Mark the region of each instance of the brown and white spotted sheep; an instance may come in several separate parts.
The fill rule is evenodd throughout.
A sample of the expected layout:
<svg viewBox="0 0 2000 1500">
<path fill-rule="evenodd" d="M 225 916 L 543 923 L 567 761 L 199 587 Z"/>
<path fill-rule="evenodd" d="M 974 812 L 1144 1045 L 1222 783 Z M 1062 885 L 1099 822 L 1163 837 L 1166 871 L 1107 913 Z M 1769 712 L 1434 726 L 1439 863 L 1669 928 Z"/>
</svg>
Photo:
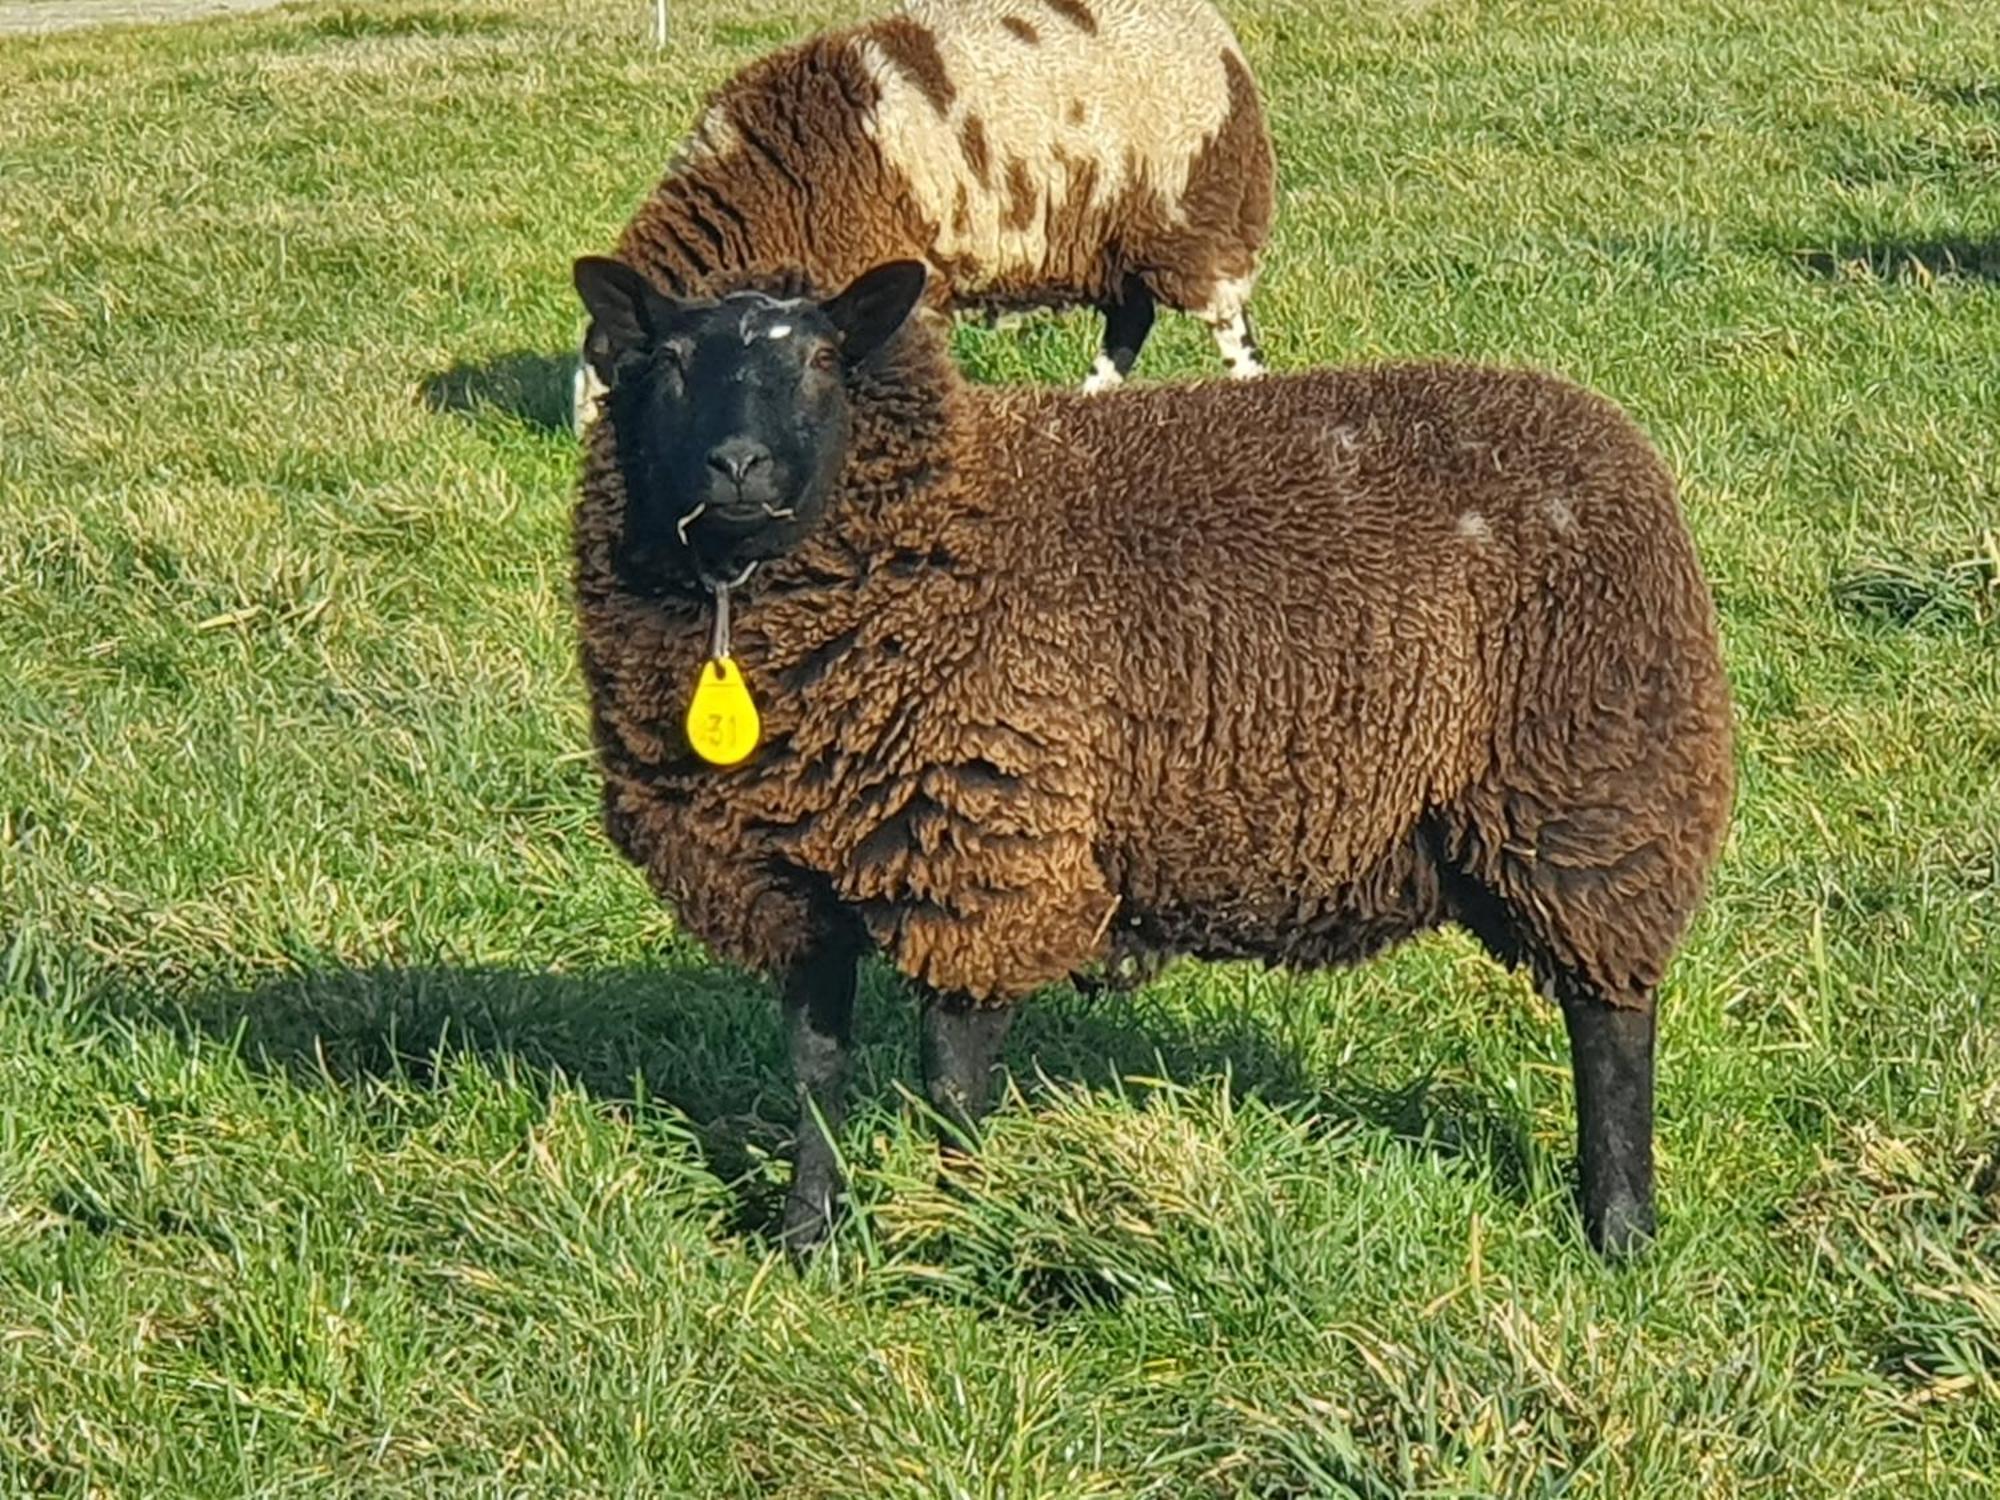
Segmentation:
<svg viewBox="0 0 2000 1500">
<path fill-rule="evenodd" d="M 1432 363 L 1341 369 L 1096 395 L 967 385 L 915 305 L 921 268 L 885 266 L 828 302 L 741 292 L 718 302 L 662 299 L 624 266 L 585 260 L 577 281 L 604 337 L 607 412 L 588 440 L 575 521 L 577 597 L 609 830 L 692 932 L 723 957 L 783 977 L 805 1105 L 788 1232 L 816 1233 L 838 1181 L 811 1109 L 836 1122 L 857 953 L 877 949 L 926 996 L 924 1059 L 933 1099 L 948 1117 L 976 1117 L 1013 1002 L 1104 958 L 1118 932 L 1153 950 L 1315 967 L 1354 962 L 1447 920 L 1465 926 L 1502 962 L 1525 964 L 1561 1007 L 1572 1039 L 1584 1218 L 1599 1245 L 1622 1248 L 1650 1232 L 1653 1001 L 1722 841 L 1732 793 L 1731 718 L 1711 599 L 1666 466 L 1612 403 L 1544 373 Z M 762 745 L 745 764 L 719 771 L 692 754 L 681 718 L 710 651 L 715 592 L 757 566 L 734 600 L 733 653 L 764 714 Z"/>
<path fill-rule="evenodd" d="M 820 285 L 844 285 L 868 267 L 896 258 L 922 259 L 933 271 L 929 303 L 939 311 L 1094 305 L 1106 315 L 1105 340 L 1086 388 L 1112 387 L 1128 373 L 1151 326 L 1156 302 L 1200 316 L 1211 328 L 1232 375 L 1262 372 L 1246 306 L 1273 215 L 1275 160 L 1255 82 L 1229 25 L 1208 0 L 909 0 L 896 12 L 789 46 L 749 65 L 715 92 L 664 176 L 620 236 L 614 254 L 672 295 L 695 293 L 719 275 L 798 268 Z M 599 392 L 584 361 L 577 376 L 578 428 L 595 412 Z"/>
</svg>

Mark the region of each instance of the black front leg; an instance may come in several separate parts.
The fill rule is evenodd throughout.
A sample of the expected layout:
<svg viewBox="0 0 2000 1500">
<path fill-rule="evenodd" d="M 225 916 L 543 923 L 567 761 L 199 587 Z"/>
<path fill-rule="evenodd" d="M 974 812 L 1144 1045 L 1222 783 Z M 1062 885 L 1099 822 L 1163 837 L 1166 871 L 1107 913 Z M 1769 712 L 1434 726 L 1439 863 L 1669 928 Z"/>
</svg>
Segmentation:
<svg viewBox="0 0 2000 1500">
<path fill-rule="evenodd" d="M 1107 363 L 1119 379 L 1129 375 L 1150 332 L 1155 318 L 1155 300 L 1146 285 L 1137 276 L 1126 276 L 1123 281 L 1116 300 L 1106 304 L 1102 309 L 1105 319 L 1103 349 L 1099 364 L 1100 372 Z"/>
<path fill-rule="evenodd" d="M 787 974 L 784 995 L 795 1089 L 799 1103 L 793 1177 L 782 1219 L 782 1238 L 795 1253 L 810 1249 L 827 1234 L 842 1181 L 833 1139 L 845 1115 L 847 1074 L 857 980 L 856 956 L 847 946 L 830 945 L 814 951 Z"/>
<path fill-rule="evenodd" d="M 1586 1230 L 1594 1247 L 1608 1255 L 1622 1255 L 1639 1249 L 1654 1233 L 1652 1138 L 1654 1079 L 1655 1016 L 1651 1004 L 1642 1009 L 1612 1006 L 1592 987 L 1580 983 L 1560 986 L 1559 994 L 1570 1042 L 1578 1118 L 1578 1154 L 1581 1205 Z"/>
<path fill-rule="evenodd" d="M 928 1100 L 940 1118 L 941 1141 L 947 1149 L 967 1154 L 977 1147 L 977 1124 L 988 1108 L 994 1071 L 1013 1020 L 1012 1006 L 977 1007 L 949 997 L 928 996 L 922 1016 L 921 1061 Z"/>
</svg>

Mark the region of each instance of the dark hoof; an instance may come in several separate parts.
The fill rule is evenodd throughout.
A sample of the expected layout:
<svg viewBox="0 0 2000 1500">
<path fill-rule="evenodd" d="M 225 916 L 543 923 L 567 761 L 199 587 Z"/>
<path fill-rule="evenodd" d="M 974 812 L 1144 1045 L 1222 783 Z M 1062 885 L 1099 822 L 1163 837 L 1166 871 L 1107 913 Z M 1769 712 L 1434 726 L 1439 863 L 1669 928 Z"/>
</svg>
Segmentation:
<svg viewBox="0 0 2000 1500">
<path fill-rule="evenodd" d="M 828 1186 L 796 1183 L 786 1199 L 781 1222 L 780 1238 L 788 1252 L 796 1259 L 805 1259 L 825 1241 L 830 1233 L 837 1202 L 834 1192 Z"/>
</svg>

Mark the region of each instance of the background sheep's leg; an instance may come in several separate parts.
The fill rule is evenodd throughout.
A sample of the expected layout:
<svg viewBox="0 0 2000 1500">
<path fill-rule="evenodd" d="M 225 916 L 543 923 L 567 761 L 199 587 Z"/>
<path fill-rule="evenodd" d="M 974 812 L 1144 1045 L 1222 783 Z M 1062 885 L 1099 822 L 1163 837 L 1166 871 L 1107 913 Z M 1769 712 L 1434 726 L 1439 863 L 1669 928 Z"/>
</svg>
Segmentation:
<svg viewBox="0 0 2000 1500">
<path fill-rule="evenodd" d="M 1240 369 L 1232 365 L 1232 373 L 1244 378 L 1265 374 L 1267 367 L 1253 316 L 1249 308 L 1245 306 L 1239 310 L 1235 322 L 1233 336 L 1244 353 Z M 1231 358 L 1229 348 L 1223 350 L 1225 358 Z"/>
<path fill-rule="evenodd" d="M 1199 309 L 1199 314 L 1211 330 L 1231 377 L 1241 379 L 1257 377 L 1265 373 L 1265 365 L 1247 307 L 1251 284 L 1247 278 L 1223 280 L 1217 284 L 1206 307 Z"/>
<path fill-rule="evenodd" d="M 941 1137 L 946 1146 L 966 1153 L 977 1144 L 977 1124 L 989 1105 L 994 1070 L 1013 1019 L 1012 1006 L 974 1006 L 947 996 L 927 996 L 922 1018 L 921 1059 L 928 1099 L 940 1118 Z"/>
<path fill-rule="evenodd" d="M 1556 986 L 1569 1035 L 1578 1117 L 1578 1155 L 1583 1219 L 1593 1245 L 1609 1255 L 1634 1250 L 1653 1235 L 1654 1223 L 1652 1154 L 1655 1018 L 1651 1005 L 1635 1008 L 1610 1005 L 1589 985 L 1575 980 Z"/>
<path fill-rule="evenodd" d="M 1116 300 L 1104 304 L 1101 309 L 1105 319 L 1103 346 L 1083 387 L 1086 394 L 1117 387 L 1129 375 L 1150 332 L 1155 318 L 1155 298 L 1139 277 L 1127 275 L 1124 279 Z"/>
<path fill-rule="evenodd" d="M 785 997 L 794 1083 L 800 1110 L 796 1134 L 793 1178 L 784 1209 L 781 1235 L 797 1251 L 817 1243 L 827 1232 L 841 1184 L 840 1168 L 832 1138 L 845 1115 L 847 1072 L 857 978 L 855 956 L 844 947 L 821 949 L 794 967 L 786 978 Z"/>
</svg>

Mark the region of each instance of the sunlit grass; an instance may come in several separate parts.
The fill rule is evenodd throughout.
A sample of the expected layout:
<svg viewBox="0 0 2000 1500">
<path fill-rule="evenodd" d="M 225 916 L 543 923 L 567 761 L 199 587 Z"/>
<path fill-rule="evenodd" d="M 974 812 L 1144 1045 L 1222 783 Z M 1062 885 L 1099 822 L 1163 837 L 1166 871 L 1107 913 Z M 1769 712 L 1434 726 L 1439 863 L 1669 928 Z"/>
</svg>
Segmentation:
<svg viewBox="0 0 2000 1500">
<path fill-rule="evenodd" d="M 567 262 L 609 242 L 712 82 L 752 54 L 855 6 L 675 0 L 673 47 L 651 50 L 648 7 L 439 2 L 301 6 L 226 23 L 0 42 L 0 1480 L 4 1494 L 1038 1496 L 1989 1494 L 2000 1462 L 2000 33 L 1985 5 L 1249 1 L 1229 5 L 1270 99 L 1286 190 L 1257 310 L 1275 364 L 1444 352 L 1557 367 L 1626 403 L 1674 461 L 1720 604 L 1740 715 L 1741 801 L 1725 862 L 1664 999 L 1660 1243 L 1643 1265 L 1609 1273 L 1584 1251 L 1569 1206 L 1570 1098 L 1559 1022 L 1527 988 L 1450 933 L 1335 977 L 1182 965 L 1130 1001 L 1050 995 L 1024 1016 L 981 1180 L 948 1193 L 897 1085 L 913 1076 L 906 997 L 870 973 L 853 1124 L 856 1213 L 803 1277 L 766 1240 L 790 1119 L 775 1010 L 759 986 L 694 952 L 601 837 L 565 592 L 573 445 L 559 423 L 577 320 Z M 1070 382 L 1086 368 L 1095 324 L 1075 316 L 958 337 L 979 379 Z M 1164 317 L 1141 377 L 1211 373 L 1202 330 Z"/>
</svg>

